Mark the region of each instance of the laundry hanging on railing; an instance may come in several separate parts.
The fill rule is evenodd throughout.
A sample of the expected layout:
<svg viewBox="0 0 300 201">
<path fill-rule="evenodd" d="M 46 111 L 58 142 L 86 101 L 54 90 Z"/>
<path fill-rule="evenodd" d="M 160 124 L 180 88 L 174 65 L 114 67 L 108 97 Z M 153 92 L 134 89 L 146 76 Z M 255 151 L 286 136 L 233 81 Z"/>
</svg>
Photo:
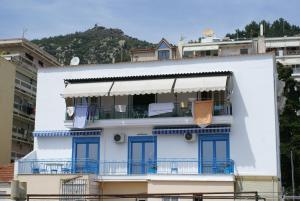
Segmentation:
<svg viewBox="0 0 300 201">
<path fill-rule="evenodd" d="M 84 128 L 86 127 L 88 111 L 88 106 L 86 102 L 86 101 L 81 105 L 76 105 L 75 110 L 75 116 L 73 124 L 74 129 L 75 128 Z"/>
<path fill-rule="evenodd" d="M 66 110 L 69 117 L 72 117 L 75 111 L 75 107 L 71 106 L 69 107 L 67 107 Z"/>
<path fill-rule="evenodd" d="M 151 103 L 153 104 L 149 104 L 148 111 L 148 116 L 153 116 L 161 114 L 173 112 L 174 107 L 174 103 Z"/>
<path fill-rule="evenodd" d="M 195 101 L 193 102 L 192 111 L 194 122 L 196 124 L 200 127 L 204 128 L 212 123 L 213 102 L 213 100 L 207 100 L 205 101 Z"/>
</svg>

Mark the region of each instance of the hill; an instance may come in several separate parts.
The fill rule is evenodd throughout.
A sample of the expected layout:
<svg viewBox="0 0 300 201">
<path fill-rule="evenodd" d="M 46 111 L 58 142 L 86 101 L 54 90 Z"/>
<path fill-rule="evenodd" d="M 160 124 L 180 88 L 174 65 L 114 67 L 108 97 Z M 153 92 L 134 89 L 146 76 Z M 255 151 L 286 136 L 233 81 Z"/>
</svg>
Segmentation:
<svg viewBox="0 0 300 201">
<path fill-rule="evenodd" d="M 95 25 L 94 27 L 83 32 L 78 32 L 70 34 L 51 37 L 31 41 L 46 51 L 57 58 L 59 62 L 65 65 L 69 65 L 70 61 L 72 57 L 77 56 L 80 58 L 80 63 L 83 64 L 108 63 L 112 63 L 112 57 L 114 57 L 116 62 L 125 61 L 130 61 L 130 55 L 129 50 L 132 48 L 137 48 L 152 47 L 154 44 L 125 35 L 123 31 L 119 29 L 106 28 L 101 26 Z M 124 42 L 123 48 L 121 47 Z"/>
</svg>

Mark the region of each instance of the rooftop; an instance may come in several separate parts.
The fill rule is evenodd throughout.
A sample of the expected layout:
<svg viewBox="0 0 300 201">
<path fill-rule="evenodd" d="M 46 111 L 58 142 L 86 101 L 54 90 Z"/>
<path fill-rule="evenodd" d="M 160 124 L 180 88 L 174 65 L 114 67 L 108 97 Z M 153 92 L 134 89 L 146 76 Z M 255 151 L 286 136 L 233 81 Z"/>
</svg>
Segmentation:
<svg viewBox="0 0 300 201">
<path fill-rule="evenodd" d="M 40 57 L 44 59 L 52 65 L 55 66 L 61 66 L 61 65 L 56 59 L 56 58 L 45 51 L 33 43 L 24 38 L 17 38 L 15 39 L 1 39 L 0 42 L 0 48 L 19 47 L 23 47 L 31 52 L 36 54 Z"/>
</svg>

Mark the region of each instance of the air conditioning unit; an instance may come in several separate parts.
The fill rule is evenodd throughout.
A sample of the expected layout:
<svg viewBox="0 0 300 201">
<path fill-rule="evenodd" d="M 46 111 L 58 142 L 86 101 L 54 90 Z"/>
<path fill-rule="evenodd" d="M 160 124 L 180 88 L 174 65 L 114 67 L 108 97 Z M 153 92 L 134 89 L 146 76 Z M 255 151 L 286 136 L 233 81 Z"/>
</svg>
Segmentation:
<svg viewBox="0 0 300 201">
<path fill-rule="evenodd" d="M 114 142 L 117 143 L 124 143 L 125 141 L 125 134 L 121 133 L 119 134 L 115 134 L 113 137 Z"/>
<path fill-rule="evenodd" d="M 194 142 L 196 139 L 196 134 L 194 133 L 185 133 L 184 136 L 185 141 L 188 142 Z"/>
</svg>

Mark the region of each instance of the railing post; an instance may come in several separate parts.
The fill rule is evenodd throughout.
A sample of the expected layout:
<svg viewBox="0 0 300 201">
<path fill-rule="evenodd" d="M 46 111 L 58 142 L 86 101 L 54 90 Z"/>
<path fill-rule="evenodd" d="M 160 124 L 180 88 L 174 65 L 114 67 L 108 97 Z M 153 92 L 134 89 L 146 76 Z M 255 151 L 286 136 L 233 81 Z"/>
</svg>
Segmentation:
<svg viewBox="0 0 300 201">
<path fill-rule="evenodd" d="M 193 201 L 203 201 L 203 194 L 193 194 Z"/>
</svg>

